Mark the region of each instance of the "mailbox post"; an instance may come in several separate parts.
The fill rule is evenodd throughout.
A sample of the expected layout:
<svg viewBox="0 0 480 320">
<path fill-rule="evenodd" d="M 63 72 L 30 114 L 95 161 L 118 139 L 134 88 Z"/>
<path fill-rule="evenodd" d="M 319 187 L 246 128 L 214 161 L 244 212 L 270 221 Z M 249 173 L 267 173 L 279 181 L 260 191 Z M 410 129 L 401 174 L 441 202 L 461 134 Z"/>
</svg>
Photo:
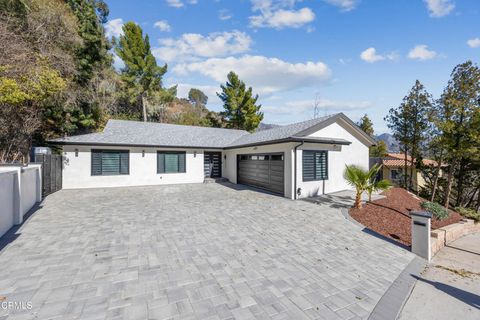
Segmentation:
<svg viewBox="0 0 480 320">
<path fill-rule="evenodd" d="M 430 212 L 422 211 L 413 211 L 410 213 L 412 224 L 412 242 L 412 252 L 416 254 L 421 257 L 425 258 L 427 261 L 431 261 L 431 242 L 430 238 L 431 226 L 431 221 L 432 215 Z"/>
</svg>

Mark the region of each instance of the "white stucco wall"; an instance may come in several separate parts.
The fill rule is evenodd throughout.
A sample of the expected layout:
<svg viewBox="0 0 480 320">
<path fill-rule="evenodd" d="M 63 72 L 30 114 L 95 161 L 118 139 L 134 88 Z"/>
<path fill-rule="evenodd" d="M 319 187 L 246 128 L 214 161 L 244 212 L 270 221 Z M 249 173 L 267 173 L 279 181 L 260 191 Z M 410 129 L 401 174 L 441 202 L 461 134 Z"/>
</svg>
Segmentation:
<svg viewBox="0 0 480 320">
<path fill-rule="evenodd" d="M 88 188 L 133 186 L 171 184 L 194 183 L 203 183 L 204 179 L 204 159 L 203 154 L 204 150 L 169 148 L 151 148 L 129 147 L 97 147 L 68 145 L 63 147 L 63 154 L 65 158 L 63 172 L 63 189 Z M 91 175 L 91 149 L 100 149 L 129 150 L 129 175 L 95 176 Z M 157 151 L 186 151 L 186 173 L 169 173 L 157 174 Z M 75 156 L 75 149 L 78 149 L 78 156 Z M 145 151 L 145 157 L 142 156 L 142 151 Z"/>
<path fill-rule="evenodd" d="M 293 198 L 293 181 L 292 177 L 293 171 L 293 163 L 292 159 L 293 153 L 293 148 L 297 143 L 282 143 L 280 144 L 275 144 L 262 146 L 241 148 L 225 150 L 224 153 L 226 157 L 223 162 L 222 172 L 223 176 L 228 179 L 233 183 L 237 183 L 237 155 L 242 154 L 269 153 L 275 153 L 280 152 L 284 153 L 284 163 L 285 167 L 284 174 L 284 188 L 285 192 L 284 196 L 288 198 Z"/>
<path fill-rule="evenodd" d="M 42 201 L 41 190 L 41 165 L 35 164 L 31 164 L 26 167 L 14 166 L 6 166 L 0 167 L 0 237 L 14 225 L 22 223 L 24 215 L 38 202 Z"/>
<path fill-rule="evenodd" d="M 14 185 L 16 177 L 16 171 L 5 171 L 0 173 L 0 237 L 8 231 L 14 224 L 14 198 L 13 200 Z"/>
<path fill-rule="evenodd" d="M 21 199 L 20 197 L 22 212 L 22 216 L 29 211 L 37 201 L 37 191 L 38 185 L 37 178 L 38 170 L 34 167 L 28 167 L 23 170 L 20 176 L 21 182 L 20 181 L 21 193 Z"/>
<path fill-rule="evenodd" d="M 357 165 L 368 170 L 369 160 L 369 147 L 360 141 L 357 137 L 353 135 L 351 130 L 347 130 L 348 126 L 334 123 L 310 135 L 313 137 L 323 137 L 344 139 L 352 143 L 349 145 L 335 146 L 331 145 L 311 144 L 306 143 L 305 145 L 299 148 L 297 156 L 297 188 L 302 188 L 300 198 L 326 193 L 330 193 L 347 189 L 351 189 L 343 177 L 343 173 L 346 165 Z M 322 181 L 315 181 L 303 182 L 302 159 L 302 154 L 303 150 L 328 150 L 328 180 Z"/>
</svg>

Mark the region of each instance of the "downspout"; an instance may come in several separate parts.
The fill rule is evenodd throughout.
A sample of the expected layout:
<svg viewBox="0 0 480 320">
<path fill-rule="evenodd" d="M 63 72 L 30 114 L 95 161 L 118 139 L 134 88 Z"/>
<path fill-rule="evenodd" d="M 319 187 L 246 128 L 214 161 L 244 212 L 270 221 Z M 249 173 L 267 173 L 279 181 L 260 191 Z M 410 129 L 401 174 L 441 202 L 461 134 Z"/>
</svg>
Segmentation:
<svg viewBox="0 0 480 320">
<path fill-rule="evenodd" d="M 294 147 L 294 200 L 298 199 L 297 198 L 297 148 L 303 145 L 304 143 L 304 141 L 303 140 L 300 144 Z"/>
</svg>

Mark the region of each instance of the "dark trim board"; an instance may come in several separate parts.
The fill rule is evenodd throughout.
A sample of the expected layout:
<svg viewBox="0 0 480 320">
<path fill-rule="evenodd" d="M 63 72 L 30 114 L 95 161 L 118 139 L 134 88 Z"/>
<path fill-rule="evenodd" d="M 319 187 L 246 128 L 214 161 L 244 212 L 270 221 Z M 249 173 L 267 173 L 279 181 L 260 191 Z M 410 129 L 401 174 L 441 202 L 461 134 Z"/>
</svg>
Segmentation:
<svg viewBox="0 0 480 320">
<path fill-rule="evenodd" d="M 51 145 L 62 145 L 95 146 L 126 147 L 151 148 L 166 148 L 189 149 L 196 149 L 219 150 L 226 150 L 244 148 L 248 147 L 278 144 L 292 142 L 299 142 L 303 141 L 307 143 L 318 143 L 322 144 L 343 145 L 350 145 L 352 142 L 341 139 L 332 139 L 309 137 L 289 137 L 291 138 L 280 139 L 263 142 L 252 143 L 248 144 L 234 146 L 222 147 L 198 146 L 181 146 L 159 145 L 126 144 L 102 143 L 71 142 L 50 142 Z"/>
</svg>

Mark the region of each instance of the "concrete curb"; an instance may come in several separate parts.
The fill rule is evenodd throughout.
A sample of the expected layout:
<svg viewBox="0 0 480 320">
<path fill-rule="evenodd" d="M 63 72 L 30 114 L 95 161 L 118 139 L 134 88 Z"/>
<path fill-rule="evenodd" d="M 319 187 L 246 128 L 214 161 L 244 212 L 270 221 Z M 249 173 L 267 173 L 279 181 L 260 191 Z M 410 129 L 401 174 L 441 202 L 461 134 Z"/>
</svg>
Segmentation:
<svg viewBox="0 0 480 320">
<path fill-rule="evenodd" d="M 393 320 L 397 319 L 410 295 L 417 280 L 417 278 L 427 265 L 427 261 L 419 257 L 415 257 L 406 267 L 392 284 L 381 298 L 373 310 L 368 319 L 371 320 Z"/>
</svg>

